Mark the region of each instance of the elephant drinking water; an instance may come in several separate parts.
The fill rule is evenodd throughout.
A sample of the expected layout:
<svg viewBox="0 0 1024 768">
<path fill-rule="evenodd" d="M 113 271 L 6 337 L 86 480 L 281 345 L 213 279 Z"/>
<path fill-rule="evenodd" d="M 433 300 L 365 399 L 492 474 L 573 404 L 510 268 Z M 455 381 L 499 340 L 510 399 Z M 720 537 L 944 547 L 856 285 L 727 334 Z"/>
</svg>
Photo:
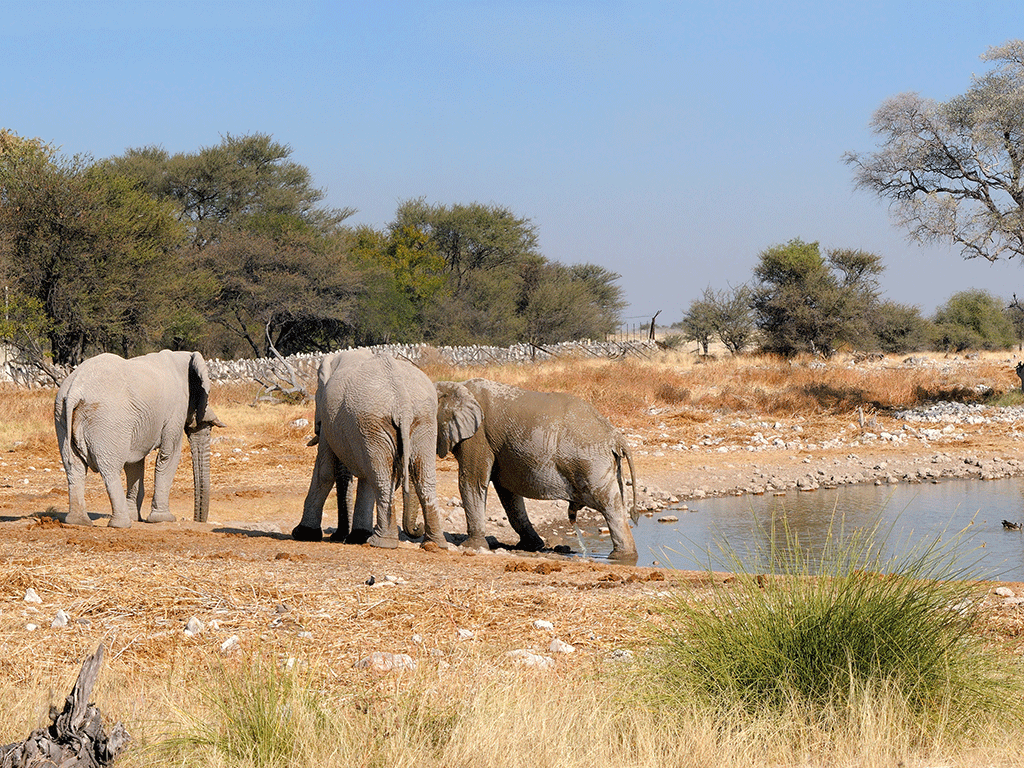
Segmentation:
<svg viewBox="0 0 1024 768">
<path fill-rule="evenodd" d="M 493 484 L 513 529 L 520 535 L 520 547 L 535 551 L 544 545 L 527 516 L 524 498 L 568 500 L 571 520 L 580 508 L 589 507 L 601 513 L 607 522 L 613 545 L 611 558 L 636 562 L 636 547 L 627 519 L 622 462 L 628 462 L 633 489 L 633 509 L 636 505 L 636 488 L 631 454 L 624 438 L 593 406 L 569 394 L 535 392 L 480 378 L 462 382 L 438 382 L 438 457 L 453 453 L 459 464 L 459 488 L 466 515 L 468 536 L 464 546 L 485 548 L 485 508 L 488 483 Z M 464 424 L 467 404 L 475 404 L 482 425 L 477 430 Z"/>
</svg>

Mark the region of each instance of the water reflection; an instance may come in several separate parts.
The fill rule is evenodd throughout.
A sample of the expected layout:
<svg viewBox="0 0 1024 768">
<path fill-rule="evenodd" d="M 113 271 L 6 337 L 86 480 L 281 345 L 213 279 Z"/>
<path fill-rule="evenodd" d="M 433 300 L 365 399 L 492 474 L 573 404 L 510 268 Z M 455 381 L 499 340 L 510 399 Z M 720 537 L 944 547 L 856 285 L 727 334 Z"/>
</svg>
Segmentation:
<svg viewBox="0 0 1024 768">
<path fill-rule="evenodd" d="M 858 485 L 807 493 L 792 491 L 783 496 L 741 496 L 689 502 L 690 511 L 666 510 L 666 514 L 679 515 L 678 523 L 659 523 L 656 518 L 642 518 L 633 532 L 640 554 L 638 565 L 664 565 L 684 569 L 712 567 L 718 570 L 730 569 L 721 549 L 722 542 L 752 570 L 759 569 L 758 554 L 787 544 L 782 519 L 812 561 L 817 559 L 831 536 L 859 531 L 869 532 L 877 526 L 888 556 L 900 556 L 916 544 L 933 541 L 939 536 L 946 540 L 965 527 L 959 564 L 970 565 L 977 575 L 1011 581 L 1024 581 L 1024 532 L 1004 530 L 1001 520 L 1024 521 L 1024 478 L 992 481 L 952 480 L 934 484 L 905 484 L 893 486 Z M 610 549 L 605 542 L 595 548 Z"/>
</svg>

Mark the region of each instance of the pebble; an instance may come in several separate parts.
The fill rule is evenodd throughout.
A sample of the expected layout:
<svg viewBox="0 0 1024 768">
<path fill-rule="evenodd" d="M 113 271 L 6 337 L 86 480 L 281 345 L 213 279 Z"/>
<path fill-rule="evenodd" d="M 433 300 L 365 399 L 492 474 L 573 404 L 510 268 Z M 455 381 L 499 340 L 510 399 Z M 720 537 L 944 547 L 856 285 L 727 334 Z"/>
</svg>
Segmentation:
<svg viewBox="0 0 1024 768">
<path fill-rule="evenodd" d="M 539 619 L 534 621 L 532 625 L 534 629 L 543 630 L 553 630 L 554 626 L 552 622 L 543 619 Z"/>
<path fill-rule="evenodd" d="M 25 603 L 36 604 L 40 604 L 43 602 L 42 600 L 33 588 L 29 587 L 26 591 L 23 599 Z"/>
<path fill-rule="evenodd" d="M 222 653 L 228 653 L 236 649 L 240 646 L 240 639 L 238 635 L 232 635 L 222 643 L 220 649 Z"/>
<path fill-rule="evenodd" d="M 188 621 L 184 629 L 184 635 L 191 637 L 197 635 L 203 631 L 204 627 L 202 622 L 197 617 L 193 616 Z"/>
<path fill-rule="evenodd" d="M 549 645 L 549 651 L 552 653 L 571 654 L 575 652 L 575 647 L 557 638 L 554 638 Z"/>
<path fill-rule="evenodd" d="M 547 669 L 554 667 L 555 663 L 553 658 L 540 655 L 526 649 L 517 649 L 507 652 L 506 656 L 512 659 L 515 663 L 532 668 Z"/>
<path fill-rule="evenodd" d="M 51 628 L 62 628 L 67 626 L 70 620 L 69 616 L 63 609 L 57 610 L 57 612 L 51 624 Z"/>
<path fill-rule="evenodd" d="M 406 654 L 395 654 L 377 651 L 356 662 L 355 667 L 361 669 L 369 669 L 376 672 L 383 673 L 396 670 L 416 670 L 417 662 L 410 656 Z"/>
</svg>

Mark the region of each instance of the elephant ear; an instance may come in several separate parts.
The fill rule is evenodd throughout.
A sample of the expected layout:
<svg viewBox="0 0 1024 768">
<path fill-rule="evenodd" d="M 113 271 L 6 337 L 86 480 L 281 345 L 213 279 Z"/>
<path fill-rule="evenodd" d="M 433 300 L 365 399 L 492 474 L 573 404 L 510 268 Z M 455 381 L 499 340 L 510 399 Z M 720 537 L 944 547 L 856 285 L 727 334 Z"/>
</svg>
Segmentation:
<svg viewBox="0 0 1024 768">
<path fill-rule="evenodd" d="M 483 425 L 483 411 L 478 401 L 464 385 L 454 382 L 438 382 L 436 386 L 438 397 L 438 414 L 437 455 L 443 459 L 455 445 L 473 435 Z"/>
<path fill-rule="evenodd" d="M 193 352 L 190 359 L 188 375 L 189 383 L 189 410 L 185 428 L 190 432 L 194 432 L 204 428 L 212 426 L 225 427 L 208 404 L 211 382 L 207 366 L 203 357 L 200 352 Z"/>
</svg>

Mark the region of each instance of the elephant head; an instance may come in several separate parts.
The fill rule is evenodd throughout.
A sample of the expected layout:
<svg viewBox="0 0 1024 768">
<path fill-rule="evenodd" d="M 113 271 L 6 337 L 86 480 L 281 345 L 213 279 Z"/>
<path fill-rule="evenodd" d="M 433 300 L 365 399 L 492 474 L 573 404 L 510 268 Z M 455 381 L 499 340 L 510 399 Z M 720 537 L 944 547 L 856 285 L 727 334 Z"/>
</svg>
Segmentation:
<svg viewBox="0 0 1024 768">
<path fill-rule="evenodd" d="M 477 400 L 463 384 L 448 381 L 436 383 L 438 395 L 437 457 L 444 458 L 459 442 L 473 436 L 483 423 L 483 411 Z"/>
<path fill-rule="evenodd" d="M 208 517 L 210 489 L 210 436 L 212 426 L 225 427 L 208 404 L 211 382 L 206 363 L 200 352 L 193 352 L 190 357 L 188 372 L 189 394 L 189 404 L 184 430 L 189 439 L 194 479 L 194 521 L 205 523 Z"/>
<path fill-rule="evenodd" d="M 436 386 L 438 398 L 436 454 L 439 458 L 443 458 L 449 454 L 454 446 L 473 435 L 483 423 L 483 412 L 478 402 L 464 385 L 454 382 L 438 382 Z M 420 506 L 414 494 L 405 494 L 403 501 L 403 528 L 410 537 L 418 537 L 423 535 L 423 525 L 419 518 Z"/>
</svg>

